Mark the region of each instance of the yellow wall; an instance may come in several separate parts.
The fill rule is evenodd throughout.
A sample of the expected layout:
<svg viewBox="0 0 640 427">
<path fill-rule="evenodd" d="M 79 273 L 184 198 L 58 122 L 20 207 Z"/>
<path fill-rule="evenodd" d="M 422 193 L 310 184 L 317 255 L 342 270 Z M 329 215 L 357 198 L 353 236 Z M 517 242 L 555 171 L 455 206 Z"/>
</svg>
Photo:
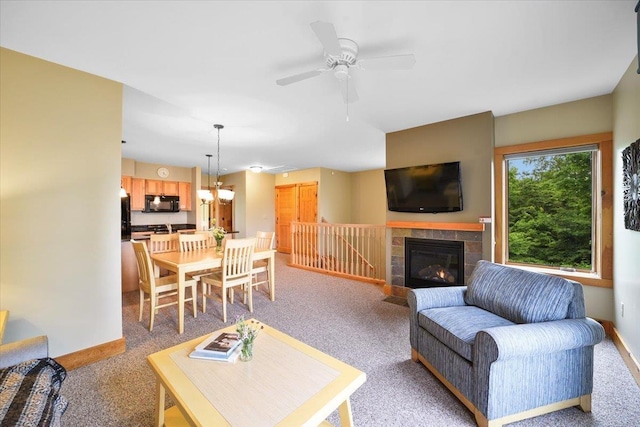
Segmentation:
<svg viewBox="0 0 640 427">
<path fill-rule="evenodd" d="M 337 224 L 341 223 L 345 224 L 352 223 L 351 208 L 351 174 L 346 172 L 321 168 L 321 177 L 318 192 L 318 222 L 323 218 L 328 222 Z"/>
<path fill-rule="evenodd" d="M 122 121 L 122 85 L 118 83 L 2 48 L 0 52 L 0 153 L 0 307 L 11 311 L 5 337 L 7 342 L 42 334 L 49 336 L 50 356 L 55 357 L 122 338 L 119 209 Z"/>
<path fill-rule="evenodd" d="M 638 61 L 637 56 L 632 62 L 613 93 L 613 103 L 614 119 L 613 123 L 614 139 L 614 294 L 613 308 L 615 319 L 615 325 L 636 358 L 640 359 L 640 232 L 624 229 L 623 211 L 622 162 L 621 153 L 633 142 L 640 138 L 640 76 L 636 72 Z M 625 306 L 624 317 L 621 308 L 623 302 Z"/>
</svg>

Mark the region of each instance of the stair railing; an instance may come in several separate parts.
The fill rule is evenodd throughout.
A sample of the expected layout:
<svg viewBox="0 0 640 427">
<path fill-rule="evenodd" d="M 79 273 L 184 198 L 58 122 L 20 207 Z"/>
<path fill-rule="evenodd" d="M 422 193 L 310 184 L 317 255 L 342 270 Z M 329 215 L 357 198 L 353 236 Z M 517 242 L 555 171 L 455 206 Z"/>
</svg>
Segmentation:
<svg viewBox="0 0 640 427">
<path fill-rule="evenodd" d="M 381 225 L 353 224 L 335 224 L 327 223 L 323 218 L 321 223 L 305 223 L 291 222 L 292 242 L 291 265 L 335 275 L 378 283 L 384 283 L 385 275 L 385 226 Z"/>
</svg>

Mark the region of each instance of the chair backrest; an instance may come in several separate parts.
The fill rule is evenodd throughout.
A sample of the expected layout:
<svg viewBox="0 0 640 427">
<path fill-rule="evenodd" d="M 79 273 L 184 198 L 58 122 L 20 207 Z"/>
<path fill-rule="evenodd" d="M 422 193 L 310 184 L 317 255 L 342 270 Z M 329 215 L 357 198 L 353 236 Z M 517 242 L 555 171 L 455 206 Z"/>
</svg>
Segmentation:
<svg viewBox="0 0 640 427">
<path fill-rule="evenodd" d="M 179 240 L 180 252 L 184 252 L 202 249 L 206 249 L 208 246 L 208 239 L 207 235 L 203 234 L 179 234 Z"/>
<path fill-rule="evenodd" d="M 275 232 L 270 232 L 258 231 L 256 235 L 256 249 L 272 249 L 274 244 Z"/>
<path fill-rule="evenodd" d="M 152 264 L 146 244 L 144 242 L 140 241 L 131 240 L 136 258 L 137 262 L 139 278 L 139 288 L 148 293 L 155 289 L 155 281 Z"/>
<path fill-rule="evenodd" d="M 251 277 L 251 272 L 253 264 L 253 255 L 256 242 L 256 238 L 248 238 L 244 239 L 231 239 L 225 242 L 222 264 L 222 271 L 223 281 L 237 279 L 246 276 Z"/>
<path fill-rule="evenodd" d="M 150 235 L 149 247 L 148 249 L 150 253 L 158 253 L 178 251 L 178 233 L 174 233 L 172 234 L 154 234 Z"/>
<path fill-rule="evenodd" d="M 212 232 L 208 231 L 204 231 L 200 230 L 201 231 L 197 231 L 193 234 L 201 234 L 206 236 L 207 238 L 207 246 L 210 247 L 214 247 L 216 246 L 216 242 L 214 237 L 213 236 Z"/>
</svg>

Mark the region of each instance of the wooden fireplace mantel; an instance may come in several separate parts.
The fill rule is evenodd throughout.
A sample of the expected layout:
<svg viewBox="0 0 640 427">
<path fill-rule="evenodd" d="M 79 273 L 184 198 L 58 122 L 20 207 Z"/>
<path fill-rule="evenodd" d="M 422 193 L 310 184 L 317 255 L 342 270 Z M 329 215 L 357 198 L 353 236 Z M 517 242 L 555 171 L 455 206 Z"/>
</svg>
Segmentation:
<svg viewBox="0 0 640 427">
<path fill-rule="evenodd" d="M 423 229 L 447 230 L 462 231 L 485 231 L 485 223 L 455 223 L 433 222 L 416 222 L 394 221 L 387 221 L 386 226 L 389 228 Z"/>
</svg>

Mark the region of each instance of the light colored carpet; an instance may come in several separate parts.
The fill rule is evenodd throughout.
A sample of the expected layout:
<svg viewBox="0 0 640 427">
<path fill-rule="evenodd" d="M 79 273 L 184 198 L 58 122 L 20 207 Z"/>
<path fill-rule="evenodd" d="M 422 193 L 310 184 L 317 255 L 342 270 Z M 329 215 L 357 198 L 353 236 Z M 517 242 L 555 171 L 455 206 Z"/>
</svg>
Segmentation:
<svg viewBox="0 0 640 427">
<path fill-rule="evenodd" d="M 275 302 L 269 301 L 264 289 L 254 294 L 254 317 L 365 372 L 368 380 L 351 398 L 354 420 L 357 426 L 475 426 L 472 414 L 420 364 L 410 361 L 408 307 L 382 301 L 386 298 L 378 286 L 333 277 L 287 267 L 287 256 L 278 254 L 276 268 L 277 282 Z M 194 320 L 187 305 L 184 334 L 178 335 L 176 308 L 162 309 L 157 317 L 153 332 L 148 331 L 148 304 L 142 324 L 137 321 L 137 291 L 124 295 L 123 306 L 124 335 L 127 341 L 127 353 L 70 372 L 61 392 L 69 399 L 69 407 L 63 418 L 64 426 L 151 426 L 153 422 L 155 380 L 145 358 L 148 354 L 206 334 L 225 326 L 220 319 L 220 303 L 208 301 L 206 314 L 200 313 Z M 584 413 L 574 407 L 510 425 L 518 426 L 637 426 L 640 419 L 640 391 L 611 341 L 607 339 L 596 347 L 595 372 L 592 413 Z M 229 307 L 228 320 L 249 312 L 237 297 L 235 304 Z M 339 420 L 335 412 L 328 420 L 339 426 Z"/>
</svg>

